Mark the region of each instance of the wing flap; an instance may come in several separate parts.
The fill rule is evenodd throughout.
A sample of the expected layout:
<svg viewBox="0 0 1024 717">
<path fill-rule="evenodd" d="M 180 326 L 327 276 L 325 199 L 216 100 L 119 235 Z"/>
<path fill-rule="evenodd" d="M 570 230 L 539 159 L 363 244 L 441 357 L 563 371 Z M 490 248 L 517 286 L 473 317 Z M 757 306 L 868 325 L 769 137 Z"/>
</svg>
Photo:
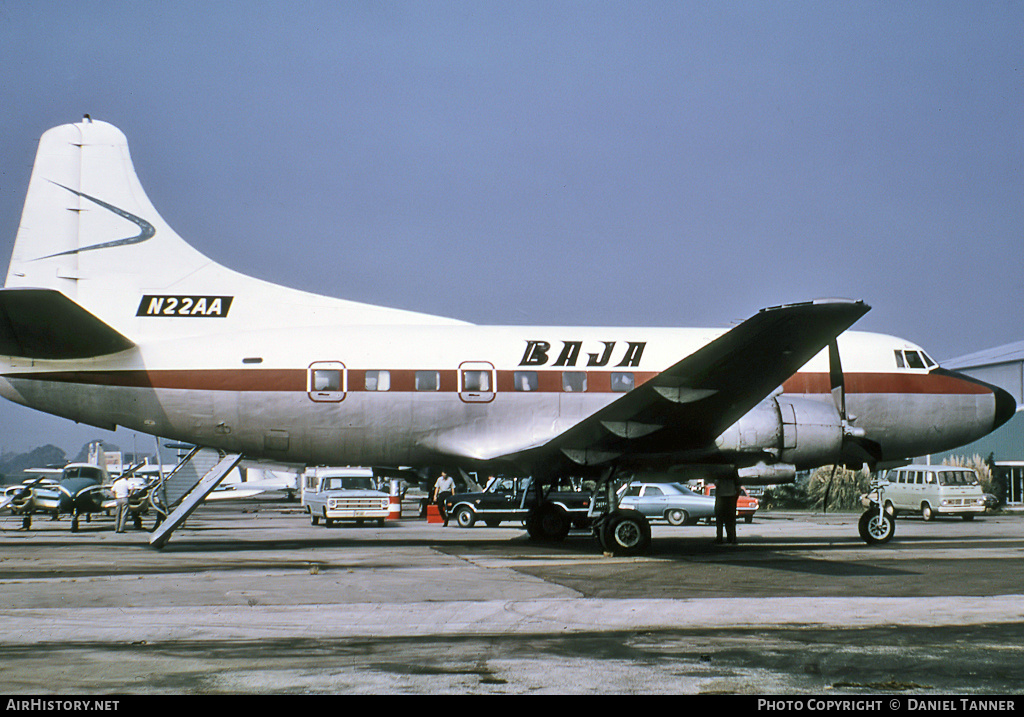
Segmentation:
<svg viewBox="0 0 1024 717">
<path fill-rule="evenodd" d="M 0 290 L 0 354 L 36 359 L 81 359 L 117 353 L 135 347 L 134 343 L 60 292 L 53 289 L 9 288 Z"/>
</svg>

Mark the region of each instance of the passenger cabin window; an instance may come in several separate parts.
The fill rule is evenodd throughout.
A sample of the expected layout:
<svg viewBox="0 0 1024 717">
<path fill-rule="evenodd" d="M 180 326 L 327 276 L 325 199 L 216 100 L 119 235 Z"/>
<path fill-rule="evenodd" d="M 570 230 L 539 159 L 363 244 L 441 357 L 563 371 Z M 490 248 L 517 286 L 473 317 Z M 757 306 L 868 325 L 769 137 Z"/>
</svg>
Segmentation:
<svg viewBox="0 0 1024 717">
<path fill-rule="evenodd" d="M 318 392 L 341 391 L 341 371 L 332 369 L 315 369 L 312 373 L 312 390 Z"/>
<path fill-rule="evenodd" d="M 564 392 L 585 392 L 587 388 L 587 374 L 584 372 L 573 372 L 567 371 L 562 373 L 562 387 Z"/>
<path fill-rule="evenodd" d="M 490 372 L 483 370 L 465 370 L 462 375 L 463 381 L 463 391 L 470 392 L 487 392 L 491 391 L 490 382 Z"/>
<path fill-rule="evenodd" d="M 436 391 L 440 390 L 439 371 L 425 370 L 423 371 L 416 371 L 415 376 L 415 391 Z"/>
<path fill-rule="evenodd" d="M 627 392 L 633 389 L 635 385 L 635 381 L 633 373 L 629 372 L 612 372 L 610 377 L 611 381 L 611 390 L 614 392 Z"/>
<path fill-rule="evenodd" d="M 539 381 L 537 371 L 515 371 L 513 378 L 515 391 L 537 391 L 539 387 Z"/>
<path fill-rule="evenodd" d="M 367 370 L 365 376 L 365 389 L 368 391 L 390 391 L 390 371 L 386 370 Z"/>
</svg>

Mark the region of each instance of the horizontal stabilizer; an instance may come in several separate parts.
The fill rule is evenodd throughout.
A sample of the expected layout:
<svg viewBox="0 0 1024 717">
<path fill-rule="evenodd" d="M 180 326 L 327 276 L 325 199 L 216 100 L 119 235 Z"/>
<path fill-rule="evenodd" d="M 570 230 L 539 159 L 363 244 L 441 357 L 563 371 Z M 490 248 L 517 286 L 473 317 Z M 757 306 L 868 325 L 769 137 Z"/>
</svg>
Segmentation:
<svg viewBox="0 0 1024 717">
<path fill-rule="evenodd" d="M 35 359 L 80 359 L 117 353 L 134 347 L 134 343 L 58 291 L 50 289 L 15 288 L 0 290 L 0 354 Z"/>
</svg>

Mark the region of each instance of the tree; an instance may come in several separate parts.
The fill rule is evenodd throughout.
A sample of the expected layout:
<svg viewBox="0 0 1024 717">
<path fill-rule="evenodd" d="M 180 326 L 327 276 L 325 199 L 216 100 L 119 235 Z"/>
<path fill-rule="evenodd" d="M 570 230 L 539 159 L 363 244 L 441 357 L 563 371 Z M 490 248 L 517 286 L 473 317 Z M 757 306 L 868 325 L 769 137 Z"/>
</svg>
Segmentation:
<svg viewBox="0 0 1024 717">
<path fill-rule="evenodd" d="M 837 465 L 820 467 L 812 473 L 808 482 L 807 491 L 811 507 L 820 507 L 824 513 L 830 510 L 850 510 L 861 506 L 860 497 L 869 490 L 871 474 L 866 468 L 856 471 Z"/>
</svg>

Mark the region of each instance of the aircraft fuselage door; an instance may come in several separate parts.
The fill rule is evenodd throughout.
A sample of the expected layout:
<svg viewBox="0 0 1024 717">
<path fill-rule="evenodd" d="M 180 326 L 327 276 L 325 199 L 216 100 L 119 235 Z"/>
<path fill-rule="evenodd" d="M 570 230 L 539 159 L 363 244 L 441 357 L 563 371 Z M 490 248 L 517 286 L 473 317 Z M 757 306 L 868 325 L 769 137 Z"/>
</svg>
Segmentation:
<svg viewBox="0 0 1024 717">
<path fill-rule="evenodd" d="M 310 399 L 316 402 L 340 402 L 345 398 L 347 387 L 347 372 L 343 363 L 335 361 L 312 362 L 307 372 L 307 391 Z"/>
<path fill-rule="evenodd" d="M 494 366 L 488 362 L 463 362 L 459 367 L 458 375 L 460 400 L 470 403 L 484 403 L 492 401 L 495 396 L 495 382 L 496 378 Z"/>
</svg>

